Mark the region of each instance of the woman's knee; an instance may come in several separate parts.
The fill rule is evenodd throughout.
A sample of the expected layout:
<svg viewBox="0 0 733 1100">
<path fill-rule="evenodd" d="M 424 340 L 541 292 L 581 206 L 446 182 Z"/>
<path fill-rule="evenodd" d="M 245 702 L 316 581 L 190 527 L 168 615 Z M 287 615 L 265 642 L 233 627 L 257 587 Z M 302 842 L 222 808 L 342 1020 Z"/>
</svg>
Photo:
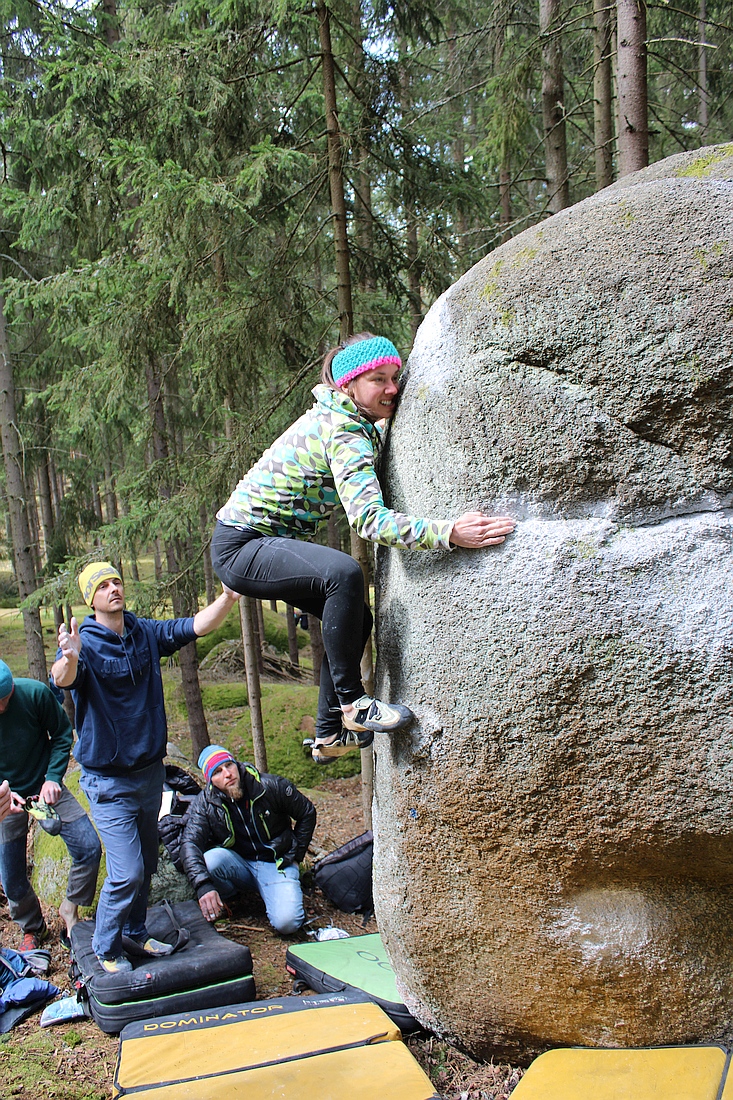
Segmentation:
<svg viewBox="0 0 733 1100">
<path fill-rule="evenodd" d="M 329 575 L 329 584 L 330 594 L 338 593 L 347 593 L 360 603 L 364 602 L 364 576 L 360 565 L 355 559 L 346 554 L 340 553 L 337 562 L 332 565 Z"/>
</svg>

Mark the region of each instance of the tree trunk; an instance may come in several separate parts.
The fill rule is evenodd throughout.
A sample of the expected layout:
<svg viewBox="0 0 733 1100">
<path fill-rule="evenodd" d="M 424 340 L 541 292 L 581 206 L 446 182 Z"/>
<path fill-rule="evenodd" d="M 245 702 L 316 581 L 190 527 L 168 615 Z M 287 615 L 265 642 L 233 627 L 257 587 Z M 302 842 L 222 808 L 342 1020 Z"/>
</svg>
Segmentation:
<svg viewBox="0 0 733 1100">
<path fill-rule="evenodd" d="M 53 548 L 55 523 L 46 449 L 41 450 L 41 460 L 38 467 L 38 493 L 40 504 L 40 515 L 44 546 L 45 568 L 49 568 L 51 564 L 50 558 Z"/>
<path fill-rule="evenodd" d="M 447 45 L 448 49 L 449 70 L 452 84 L 458 90 L 457 108 L 453 115 L 451 150 L 451 157 L 457 173 L 462 178 L 465 174 L 466 142 L 464 128 L 464 119 L 466 111 L 466 97 L 464 92 L 465 82 L 456 51 L 456 31 L 454 13 L 449 16 Z M 461 260 L 461 269 L 465 269 L 464 257 L 467 250 L 468 226 L 464 208 L 461 201 L 455 213 L 455 230 L 456 250 Z"/>
<path fill-rule="evenodd" d="M 646 8 L 644 0 L 617 0 L 617 48 L 619 177 L 648 166 L 647 48 L 646 43 Z"/>
<path fill-rule="evenodd" d="M 341 543 L 335 512 L 332 512 L 328 519 L 327 528 L 327 544 L 331 549 L 341 550 Z"/>
<path fill-rule="evenodd" d="M 34 479 L 30 471 L 26 481 L 25 498 L 27 506 L 34 574 L 36 578 L 40 577 L 42 570 L 41 537 L 39 519 L 35 489 Z"/>
<path fill-rule="evenodd" d="M 246 675 L 252 732 L 254 764 L 260 772 L 267 772 L 267 759 L 261 703 L 261 693 L 256 635 L 254 629 L 254 617 L 251 597 L 243 596 L 239 602 Z"/>
<path fill-rule="evenodd" d="M 501 166 L 499 176 L 500 214 L 500 223 L 502 227 L 501 240 L 502 243 L 511 237 L 511 226 L 512 216 L 511 193 L 510 186 L 511 176 L 509 163 L 507 159 Z"/>
<path fill-rule="evenodd" d="M 130 574 L 134 582 L 140 583 L 139 571 L 135 547 L 132 543 L 129 543 L 126 548 L 129 561 Z M 121 513 L 125 518 L 129 513 L 129 508 L 124 496 L 120 495 L 120 499 L 119 504 Z"/>
<path fill-rule="evenodd" d="M 295 610 L 292 605 L 286 604 L 286 618 L 289 658 L 292 667 L 299 667 L 299 650 L 297 640 L 297 628 L 295 620 Z"/>
<path fill-rule="evenodd" d="M 320 622 L 314 615 L 310 614 L 308 616 L 310 642 L 311 646 L 313 667 L 313 682 L 316 686 L 320 685 L 320 673 L 324 652 Z"/>
<path fill-rule="evenodd" d="M 202 554 L 206 599 L 208 605 L 216 599 L 217 589 L 217 579 L 213 570 L 211 559 L 209 534 L 210 524 L 209 514 L 206 508 L 202 503 L 199 512 L 200 527 L 203 550 Z"/>
<path fill-rule="evenodd" d="M 335 69 L 331 43 L 330 16 L 324 0 L 316 0 L 316 12 L 318 16 L 328 151 L 329 181 L 336 263 L 338 305 L 341 340 L 353 333 L 353 311 L 346 207 L 344 192 L 342 143 L 338 119 L 335 82 Z"/>
<path fill-rule="evenodd" d="M 411 145 L 406 139 L 403 145 L 404 168 L 403 173 L 403 204 L 405 220 L 405 252 L 408 289 L 408 303 L 410 328 L 413 342 L 422 320 L 421 269 L 419 254 L 418 222 L 413 194 L 416 184 Z M 408 115 L 412 106 L 409 76 L 406 65 L 401 65 L 400 70 L 400 104 L 403 121 Z M 405 43 L 400 43 L 400 53 L 406 52 Z"/>
<path fill-rule="evenodd" d="M 13 371 L 9 355 L 4 310 L 4 296 L 0 291 L 0 427 L 6 482 L 6 490 L 15 572 L 21 599 L 27 598 L 37 588 L 24 479 L 22 448 L 18 429 Z M 39 608 L 24 609 L 22 613 L 30 676 L 45 683 L 47 679 L 47 667 Z"/>
<path fill-rule="evenodd" d="M 361 781 L 362 807 L 365 829 L 370 829 L 372 822 L 372 808 L 374 773 L 373 745 L 361 750 Z M 371 569 L 373 558 L 372 546 L 350 529 L 351 555 L 360 565 L 364 579 L 365 603 L 370 604 Z M 361 661 L 361 677 L 366 693 L 370 695 L 374 695 L 374 673 L 372 641 L 370 636 L 366 642 Z"/>
<path fill-rule="evenodd" d="M 548 190 L 548 204 L 551 211 L 556 212 L 569 206 L 569 193 L 564 98 L 564 81 L 560 27 L 560 0 L 540 0 L 539 9 L 540 40 L 542 44 L 542 104 L 546 171 Z"/>
<path fill-rule="evenodd" d="M 699 97 L 698 118 L 700 146 L 705 145 L 707 140 L 707 133 L 709 122 L 709 94 L 707 64 L 707 46 L 706 42 L 707 26 L 706 0 L 699 0 L 698 33 L 699 44 L 698 63 L 698 79 Z"/>
<path fill-rule="evenodd" d="M 103 14 L 100 23 L 104 31 L 105 38 L 108 46 L 113 46 L 119 41 L 121 36 L 117 11 L 116 0 L 102 0 L 101 6 Z"/>
<path fill-rule="evenodd" d="M 210 743 L 198 676 L 198 659 L 195 641 L 182 648 L 179 652 L 183 692 L 187 711 L 194 758 Z M 150 357 L 146 364 L 146 379 L 152 434 L 153 457 L 164 469 L 169 457 L 168 437 L 159 364 Z M 185 616 L 197 611 L 195 593 L 184 591 L 181 583 L 177 581 L 172 594 L 174 617 Z M 180 571 L 179 565 L 184 557 L 180 545 L 167 541 L 165 548 L 167 566 L 170 577 L 175 577 Z M 160 495 L 165 500 L 170 498 L 170 485 L 163 476 L 160 483 Z"/>
<path fill-rule="evenodd" d="M 264 674 L 264 649 L 266 642 L 262 601 L 258 599 L 253 599 L 253 610 L 255 613 L 255 624 L 258 646 L 257 648 L 260 674 Z"/>
<path fill-rule="evenodd" d="M 600 190 L 613 183 L 613 133 L 611 49 L 612 29 L 610 0 L 594 0 L 594 135 L 596 190 Z"/>
<path fill-rule="evenodd" d="M 354 217 L 359 258 L 359 288 L 366 293 L 376 290 L 376 282 L 374 274 L 374 220 L 372 208 L 371 177 L 369 171 L 369 122 L 368 107 L 362 107 L 359 115 L 356 139 L 356 165 L 354 195 Z M 367 82 L 368 78 L 364 66 L 363 40 L 364 36 L 362 19 L 361 0 L 353 0 L 352 6 L 353 50 L 350 67 L 350 81 L 352 88 L 362 89 L 364 98 L 368 98 Z"/>
</svg>

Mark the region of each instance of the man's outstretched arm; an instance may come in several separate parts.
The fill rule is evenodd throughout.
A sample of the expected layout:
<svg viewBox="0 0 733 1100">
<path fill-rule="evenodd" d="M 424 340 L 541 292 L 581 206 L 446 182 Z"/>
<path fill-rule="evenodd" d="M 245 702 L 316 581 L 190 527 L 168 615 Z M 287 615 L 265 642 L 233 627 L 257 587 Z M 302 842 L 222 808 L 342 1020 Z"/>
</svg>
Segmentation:
<svg viewBox="0 0 733 1100">
<path fill-rule="evenodd" d="M 218 628 L 223 622 L 231 610 L 241 597 L 241 594 L 235 592 L 222 584 L 223 592 L 215 601 L 200 611 L 194 616 L 193 627 L 197 636 L 202 637 Z"/>
</svg>

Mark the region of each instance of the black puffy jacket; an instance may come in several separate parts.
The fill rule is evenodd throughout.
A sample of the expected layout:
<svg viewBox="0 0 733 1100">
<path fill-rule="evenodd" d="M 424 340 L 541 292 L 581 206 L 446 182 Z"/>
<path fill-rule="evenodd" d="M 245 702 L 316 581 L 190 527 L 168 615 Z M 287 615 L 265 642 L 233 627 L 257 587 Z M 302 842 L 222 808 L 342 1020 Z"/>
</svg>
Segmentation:
<svg viewBox="0 0 733 1100">
<path fill-rule="evenodd" d="M 209 783 L 193 802 L 186 815 L 186 823 L 181 844 L 181 858 L 185 872 L 199 898 L 215 888 L 205 863 L 204 852 L 214 847 L 235 848 L 235 833 L 231 815 L 235 807 L 247 816 L 257 841 L 257 853 L 241 853 L 246 858 L 260 858 L 276 863 L 279 868 L 297 864 L 303 859 L 315 827 L 316 811 L 312 803 L 289 781 L 281 776 L 258 772 L 252 765 L 239 763 L 238 767 L 244 794 L 240 802 L 234 803 Z"/>
</svg>

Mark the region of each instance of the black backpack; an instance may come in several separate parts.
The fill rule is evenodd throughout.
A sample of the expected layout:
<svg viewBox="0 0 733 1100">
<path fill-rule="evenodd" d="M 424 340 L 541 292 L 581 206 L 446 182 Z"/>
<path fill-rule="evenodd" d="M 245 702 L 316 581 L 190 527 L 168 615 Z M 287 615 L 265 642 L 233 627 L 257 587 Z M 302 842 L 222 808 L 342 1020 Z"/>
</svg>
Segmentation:
<svg viewBox="0 0 733 1100">
<path fill-rule="evenodd" d="M 340 910 L 347 913 L 363 912 L 367 916 L 373 912 L 372 880 L 373 845 L 373 834 L 370 830 L 348 842 L 319 860 L 314 864 L 314 875 L 316 883 L 326 897 Z"/>
</svg>

